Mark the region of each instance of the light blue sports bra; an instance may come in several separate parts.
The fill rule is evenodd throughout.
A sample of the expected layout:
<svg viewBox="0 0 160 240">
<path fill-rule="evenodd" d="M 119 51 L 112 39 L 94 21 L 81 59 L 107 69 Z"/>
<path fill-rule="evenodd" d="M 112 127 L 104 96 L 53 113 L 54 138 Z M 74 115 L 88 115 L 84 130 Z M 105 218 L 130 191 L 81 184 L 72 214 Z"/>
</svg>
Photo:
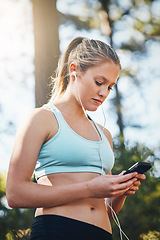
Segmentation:
<svg viewBox="0 0 160 240">
<path fill-rule="evenodd" d="M 95 173 L 104 174 L 102 171 L 102 162 L 103 164 L 103 169 L 105 173 L 108 173 L 112 168 L 114 164 L 114 155 L 107 138 L 106 137 L 96 123 L 94 123 L 101 137 L 101 141 L 94 141 L 88 140 L 82 137 L 72 130 L 70 126 L 68 125 L 60 111 L 52 104 L 48 103 L 47 105 L 53 112 L 57 120 L 59 127 L 58 131 L 54 137 L 47 142 L 42 145 L 37 161 L 35 169 L 35 174 L 36 180 L 42 176 L 55 173 L 74 172 L 91 172 Z"/>
</svg>

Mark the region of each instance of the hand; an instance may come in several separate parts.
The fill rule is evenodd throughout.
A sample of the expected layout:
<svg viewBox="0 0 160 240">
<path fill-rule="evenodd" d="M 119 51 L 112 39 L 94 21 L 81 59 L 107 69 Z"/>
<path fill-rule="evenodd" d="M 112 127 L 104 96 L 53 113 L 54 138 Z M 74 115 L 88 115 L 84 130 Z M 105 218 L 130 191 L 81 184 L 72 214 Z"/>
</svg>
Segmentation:
<svg viewBox="0 0 160 240">
<path fill-rule="evenodd" d="M 141 184 L 140 180 L 145 180 L 146 178 L 147 177 L 143 174 L 137 174 L 135 177 L 137 178 L 137 182 L 136 180 L 129 189 L 129 190 L 124 193 L 125 196 L 134 195 L 135 193 L 139 188 L 139 187 Z M 124 171 L 119 175 L 121 175 L 126 171 Z"/>
<path fill-rule="evenodd" d="M 125 175 L 119 174 L 121 175 L 110 175 L 100 176 L 88 181 L 88 188 L 90 193 L 90 197 L 93 198 L 110 198 L 120 196 L 125 194 L 134 184 L 137 180 L 138 179 L 134 176 L 137 176 L 137 173 L 135 172 L 133 173 L 132 173 Z"/>
</svg>

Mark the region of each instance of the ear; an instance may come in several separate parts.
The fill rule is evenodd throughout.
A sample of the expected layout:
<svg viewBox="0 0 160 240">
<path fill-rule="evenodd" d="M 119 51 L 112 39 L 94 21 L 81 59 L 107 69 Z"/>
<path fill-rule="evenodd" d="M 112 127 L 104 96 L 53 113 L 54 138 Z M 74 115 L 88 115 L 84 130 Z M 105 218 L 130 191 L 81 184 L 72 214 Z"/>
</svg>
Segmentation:
<svg viewBox="0 0 160 240">
<path fill-rule="evenodd" d="M 75 63 L 71 63 L 69 67 L 69 73 L 70 77 L 75 75 L 73 73 L 73 72 L 77 72 L 77 65 Z"/>
</svg>

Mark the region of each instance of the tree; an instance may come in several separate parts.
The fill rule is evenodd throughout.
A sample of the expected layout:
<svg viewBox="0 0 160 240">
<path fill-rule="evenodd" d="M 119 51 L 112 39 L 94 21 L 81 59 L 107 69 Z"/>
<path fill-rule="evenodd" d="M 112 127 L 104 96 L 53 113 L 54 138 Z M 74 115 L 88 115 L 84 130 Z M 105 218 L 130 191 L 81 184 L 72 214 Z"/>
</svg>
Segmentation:
<svg viewBox="0 0 160 240">
<path fill-rule="evenodd" d="M 34 29 L 35 49 L 35 95 L 36 107 L 41 106 L 46 103 L 49 97 L 50 91 L 50 78 L 54 73 L 56 69 L 59 56 L 59 39 L 58 28 L 59 26 L 58 15 L 56 7 L 56 0 L 32 0 L 33 8 Z"/>
</svg>

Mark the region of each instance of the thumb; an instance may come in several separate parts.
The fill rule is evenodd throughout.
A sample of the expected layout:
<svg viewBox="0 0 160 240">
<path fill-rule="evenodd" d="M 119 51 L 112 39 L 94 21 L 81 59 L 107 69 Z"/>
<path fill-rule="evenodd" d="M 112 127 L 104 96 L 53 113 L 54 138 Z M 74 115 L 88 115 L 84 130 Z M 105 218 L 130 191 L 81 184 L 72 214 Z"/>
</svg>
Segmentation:
<svg viewBox="0 0 160 240">
<path fill-rule="evenodd" d="M 124 170 L 118 175 L 122 176 L 126 171 L 127 170 Z"/>
</svg>

